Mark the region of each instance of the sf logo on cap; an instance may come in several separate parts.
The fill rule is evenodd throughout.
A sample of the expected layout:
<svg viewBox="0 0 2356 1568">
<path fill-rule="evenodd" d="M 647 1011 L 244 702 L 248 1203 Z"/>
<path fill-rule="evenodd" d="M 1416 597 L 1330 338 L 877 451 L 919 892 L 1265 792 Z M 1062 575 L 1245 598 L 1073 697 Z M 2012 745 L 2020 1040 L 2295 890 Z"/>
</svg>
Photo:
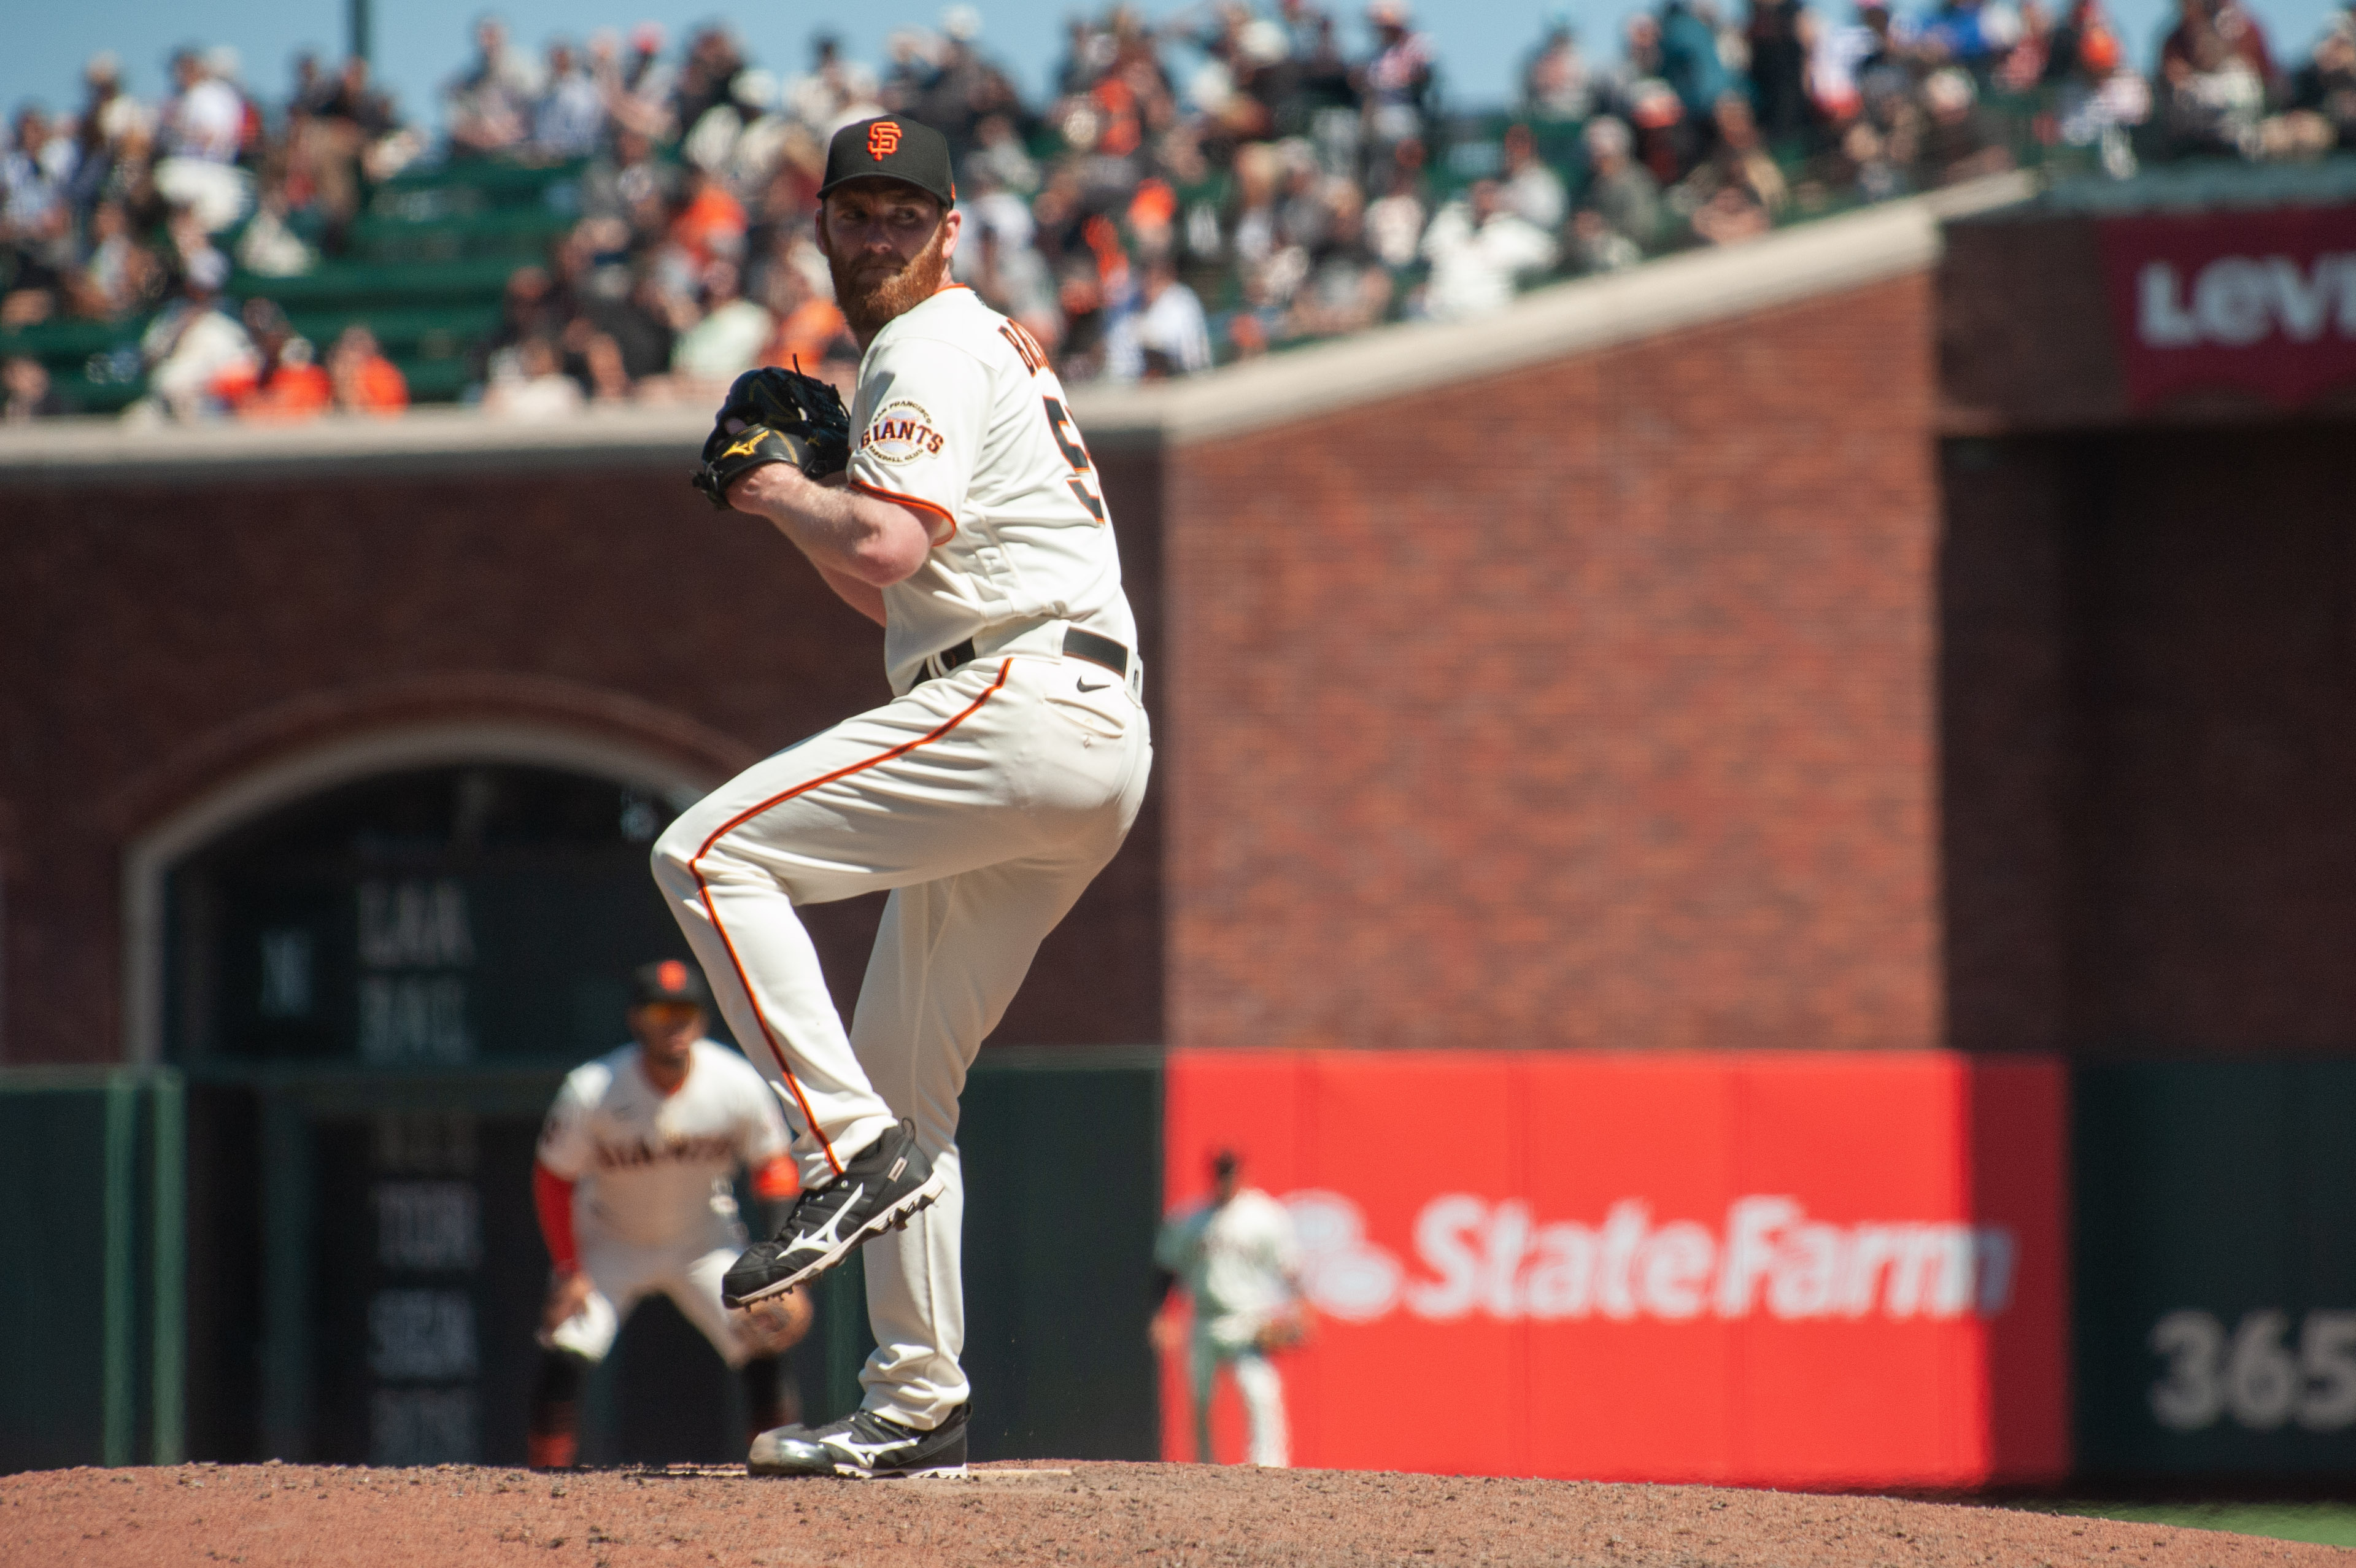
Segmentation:
<svg viewBox="0 0 2356 1568">
<path fill-rule="evenodd" d="M 902 134 L 897 123 L 886 120 L 871 125 L 867 141 L 868 150 L 872 158 L 880 161 L 896 151 Z"/>
<path fill-rule="evenodd" d="M 666 991 L 678 992 L 685 990 L 687 983 L 687 974 L 685 965 L 677 960 L 668 960 L 661 962 L 658 967 L 657 974 L 659 983 Z"/>
</svg>

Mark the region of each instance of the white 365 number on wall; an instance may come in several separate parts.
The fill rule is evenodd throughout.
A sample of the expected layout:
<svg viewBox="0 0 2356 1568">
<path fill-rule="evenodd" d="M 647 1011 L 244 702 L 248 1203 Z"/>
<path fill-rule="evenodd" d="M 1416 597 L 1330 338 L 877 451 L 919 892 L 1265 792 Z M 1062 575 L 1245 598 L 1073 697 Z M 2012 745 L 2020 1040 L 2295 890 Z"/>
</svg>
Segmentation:
<svg viewBox="0 0 2356 1568">
<path fill-rule="evenodd" d="M 2272 1308 L 2249 1312 L 2230 1334 L 2216 1315 L 2198 1309 L 2180 1309 L 2160 1317 L 2148 1337 L 2149 1348 L 2168 1363 L 2166 1372 L 2149 1390 L 2149 1404 L 2159 1424 L 2178 1432 L 2199 1432 L 2226 1416 L 2250 1430 L 2273 1431 L 2293 1422 L 2308 1431 L 2336 1431 L 2356 1423 L 2356 1311 L 2318 1310 L 2306 1314 L 2292 1345 L 2290 1315 Z"/>
</svg>

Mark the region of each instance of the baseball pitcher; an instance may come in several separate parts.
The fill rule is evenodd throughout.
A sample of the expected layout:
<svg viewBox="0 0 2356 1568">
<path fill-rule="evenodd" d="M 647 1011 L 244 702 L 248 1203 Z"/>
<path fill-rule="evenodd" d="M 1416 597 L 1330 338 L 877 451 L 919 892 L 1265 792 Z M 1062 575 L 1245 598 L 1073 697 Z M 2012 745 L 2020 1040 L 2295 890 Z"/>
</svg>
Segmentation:
<svg viewBox="0 0 2356 1568">
<path fill-rule="evenodd" d="M 877 1348 L 862 1371 L 862 1408 L 841 1421 L 763 1434 L 749 1457 L 755 1474 L 873 1476 L 962 1471 L 966 1455 L 958 1097 L 979 1045 L 998 1023 L 1041 943 L 1121 843 L 1140 807 L 1151 759 L 1134 625 L 1099 478 L 1045 354 L 1023 329 L 948 279 L 959 231 L 946 139 L 926 125 L 891 115 L 845 126 L 830 142 L 816 231 L 862 359 L 848 413 L 829 388 L 783 369 L 751 372 L 733 387 L 694 479 L 711 499 L 776 525 L 843 600 L 883 627 L 892 700 L 756 765 L 681 816 L 656 844 L 653 869 L 740 1041 L 787 1094 L 805 1192 L 774 1240 L 747 1250 L 723 1283 L 733 1304 L 775 1300 L 889 1230 L 899 1232 L 865 1253 L 867 1303 Z M 850 1030 L 832 1004 L 798 907 L 891 890 Z"/>
<path fill-rule="evenodd" d="M 766 1201 L 790 1198 L 798 1187 L 777 1098 L 765 1079 L 738 1053 L 702 1036 L 710 994 L 691 965 L 670 959 L 637 970 L 627 1020 L 634 1041 L 569 1073 L 543 1124 L 534 1171 L 536 1209 L 553 1266 L 540 1338 L 541 1360 L 531 1407 L 530 1456 L 535 1467 L 569 1467 L 577 1456 L 577 1395 L 589 1369 L 605 1357 L 628 1314 L 649 1292 L 666 1293 L 729 1364 L 744 1374 L 749 1417 L 756 1433 L 788 1419 L 795 1402 L 775 1359 L 807 1332 L 811 1316 L 806 1297 L 788 1297 L 747 1312 L 724 1307 L 720 1281 L 748 1240 L 731 1188 L 739 1164 L 754 1173 L 754 1191 Z"/>
</svg>

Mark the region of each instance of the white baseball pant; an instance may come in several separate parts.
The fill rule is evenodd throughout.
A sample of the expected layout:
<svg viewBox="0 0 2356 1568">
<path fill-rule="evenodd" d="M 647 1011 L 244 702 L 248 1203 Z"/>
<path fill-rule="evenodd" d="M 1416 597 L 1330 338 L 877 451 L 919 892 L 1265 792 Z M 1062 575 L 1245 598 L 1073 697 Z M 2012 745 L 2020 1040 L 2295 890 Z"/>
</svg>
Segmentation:
<svg viewBox="0 0 2356 1568">
<path fill-rule="evenodd" d="M 1269 1467 L 1289 1467 L 1289 1436 L 1280 1375 L 1270 1360 L 1258 1350 L 1222 1344 L 1207 1332 L 1197 1330 L 1191 1337 L 1191 1365 L 1196 1449 L 1200 1463 L 1214 1463 L 1210 1430 L 1210 1414 L 1217 1371 L 1224 1365 L 1230 1368 L 1245 1406 L 1247 1420 L 1247 1464 Z"/>
<path fill-rule="evenodd" d="M 657 1291 L 667 1294 L 732 1368 L 741 1367 L 749 1358 L 723 1304 L 720 1282 L 743 1248 L 744 1238 L 701 1235 L 685 1243 L 648 1246 L 585 1236 L 581 1240 L 579 1262 L 593 1288 L 575 1315 L 540 1336 L 541 1344 L 573 1352 L 594 1363 L 606 1358 L 624 1321 L 640 1300 Z"/>
<path fill-rule="evenodd" d="M 844 1161 L 904 1118 L 948 1182 L 943 1197 L 907 1225 L 862 1249 L 870 1318 L 878 1347 L 862 1371 L 865 1407 L 922 1430 L 937 1425 L 970 1391 L 958 1362 L 964 1336 L 960 1251 L 963 1183 L 955 1143 L 962 1084 L 981 1041 L 998 1024 L 1042 941 L 1118 849 L 1137 815 L 1152 749 L 1135 669 L 1126 682 L 1098 664 L 1059 655 L 1063 624 L 1054 623 L 755 765 L 680 816 L 656 843 L 654 874 L 709 976 L 719 1007 L 749 1057 L 785 1089 L 805 1187 L 832 1179 Z M 797 906 L 892 890 L 849 1032 L 835 1009 Z"/>
</svg>

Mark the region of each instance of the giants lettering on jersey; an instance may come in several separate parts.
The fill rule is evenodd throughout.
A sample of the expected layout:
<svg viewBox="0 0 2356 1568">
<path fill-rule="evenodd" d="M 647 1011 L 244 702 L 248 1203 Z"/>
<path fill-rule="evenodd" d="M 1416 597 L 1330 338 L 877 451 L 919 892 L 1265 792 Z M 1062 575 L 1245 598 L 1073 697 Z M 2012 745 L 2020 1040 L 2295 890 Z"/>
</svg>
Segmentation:
<svg viewBox="0 0 2356 1568">
<path fill-rule="evenodd" d="M 732 1133 L 671 1138 L 658 1147 L 641 1141 L 629 1144 L 595 1143 L 593 1159 L 597 1167 L 605 1171 L 638 1168 L 667 1163 L 732 1163 L 737 1156 L 737 1138 Z"/>
<path fill-rule="evenodd" d="M 897 465 L 921 456 L 939 455 L 944 439 L 934 427 L 930 413 L 912 400 L 900 399 L 879 410 L 861 436 L 860 450 L 883 462 Z"/>
</svg>

